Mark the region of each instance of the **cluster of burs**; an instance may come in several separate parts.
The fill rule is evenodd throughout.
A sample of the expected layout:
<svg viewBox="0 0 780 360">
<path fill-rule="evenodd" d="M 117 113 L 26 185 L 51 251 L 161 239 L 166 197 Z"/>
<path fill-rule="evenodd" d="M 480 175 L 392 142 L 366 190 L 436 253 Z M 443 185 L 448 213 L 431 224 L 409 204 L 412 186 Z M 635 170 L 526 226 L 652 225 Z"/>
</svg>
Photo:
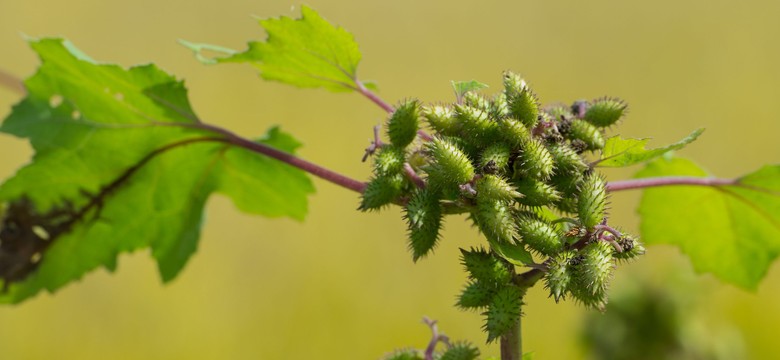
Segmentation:
<svg viewBox="0 0 780 360">
<path fill-rule="evenodd" d="M 606 224 L 607 191 L 605 179 L 593 170 L 587 157 L 593 157 L 605 146 L 604 129 L 613 125 L 625 114 L 626 104 L 620 100 L 609 98 L 575 102 L 572 106 L 558 105 L 541 108 L 536 96 L 520 76 L 507 71 L 503 77 L 504 91 L 490 98 L 473 90 L 460 95 L 456 104 L 423 105 L 417 100 L 404 100 L 389 117 L 386 128 L 390 144 L 379 144 L 374 157 L 373 176 L 365 188 L 360 209 L 365 210 L 379 209 L 389 204 L 404 206 L 409 232 L 409 246 L 415 260 L 427 255 L 437 244 L 444 214 L 466 213 L 485 236 L 489 247 L 463 250 L 462 260 L 471 278 L 457 301 L 460 307 L 484 311 L 490 341 L 506 332 L 519 315 L 522 296 L 528 285 L 515 272 L 514 265 L 527 265 L 543 271 L 546 284 L 556 301 L 569 295 L 586 305 L 600 308 L 606 303 L 606 292 L 616 259 L 629 259 L 642 253 L 644 248 L 633 238 Z M 542 261 L 533 264 L 529 251 Z M 427 123 L 429 130 L 420 130 L 423 122 Z"/>
</svg>

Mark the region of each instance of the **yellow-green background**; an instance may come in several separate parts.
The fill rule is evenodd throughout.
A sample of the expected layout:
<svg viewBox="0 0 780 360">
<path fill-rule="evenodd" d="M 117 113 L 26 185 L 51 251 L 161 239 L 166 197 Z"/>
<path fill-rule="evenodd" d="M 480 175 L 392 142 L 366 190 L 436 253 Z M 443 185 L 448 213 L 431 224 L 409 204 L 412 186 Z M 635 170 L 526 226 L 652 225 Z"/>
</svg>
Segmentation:
<svg viewBox="0 0 780 360">
<path fill-rule="evenodd" d="M 304 223 L 251 217 L 239 214 L 225 198 L 215 197 L 209 203 L 200 249 L 177 280 L 162 286 L 147 251 L 124 256 L 115 275 L 100 269 L 53 295 L 43 294 L 21 305 L 0 307 L 0 359 L 375 359 L 395 347 L 426 345 L 430 333 L 419 321 L 423 314 L 439 320 L 445 334 L 483 344 L 480 316 L 451 307 L 464 279 L 457 257 L 457 248 L 478 243 L 478 234 L 458 218 L 447 221 L 445 239 L 432 257 L 413 265 L 406 249 L 404 224 L 395 208 L 382 214 L 356 213 L 358 195 L 316 179 L 318 193 L 311 198 L 310 214 Z M 778 148 L 780 82 L 780 2 L 774 1 L 422 1 L 309 1 L 309 5 L 355 34 L 364 56 L 358 73 L 379 83 L 381 96 L 390 101 L 412 96 L 428 101 L 452 100 L 450 80 L 478 79 L 498 89 L 501 70 L 512 69 L 525 75 L 545 103 L 611 95 L 626 98 L 632 110 L 620 130 L 625 136 L 652 137 L 655 145 L 676 140 L 698 126 L 709 128 L 702 139 L 683 152 L 720 176 L 735 176 L 780 159 Z M 0 0 L 0 67 L 23 78 L 33 73 L 38 61 L 19 35 L 67 37 L 95 59 L 129 65 L 151 61 L 187 81 L 194 106 L 203 119 L 251 136 L 279 123 L 305 143 L 301 156 L 356 178 L 366 178 L 370 167 L 358 161 L 371 136 L 371 127 L 383 121 L 383 111 L 359 96 L 298 89 L 259 80 L 254 70 L 246 66 L 204 67 L 174 41 L 180 38 L 243 49 L 246 40 L 265 38 L 252 16 L 299 16 L 298 2 L 229 0 L 201 1 Z M 755 294 L 717 283 L 709 276 L 698 277 L 705 302 L 701 307 L 706 322 L 731 322 L 741 330 L 751 358 L 770 359 L 777 351 L 776 331 L 780 316 L 780 267 L 774 266 Z M 581 358 L 576 333 L 585 310 L 570 303 L 554 304 L 539 287 L 528 295 L 523 328 L 525 349 L 535 351 L 540 359 Z M 673 264 L 690 273 L 690 264 L 673 248 L 651 247 L 647 257 L 620 270 L 614 288 L 619 288 L 628 271 L 661 274 Z M 5 136 L 0 139 L 0 177 L 9 177 L 31 154 L 27 143 Z M 613 222 L 637 230 L 636 193 L 618 193 L 612 199 Z M 6 114 L 19 96 L 0 88 L 0 113 Z M 629 176 L 631 171 L 609 172 L 612 179 Z M 496 347 L 483 347 L 486 353 L 497 353 Z"/>
</svg>

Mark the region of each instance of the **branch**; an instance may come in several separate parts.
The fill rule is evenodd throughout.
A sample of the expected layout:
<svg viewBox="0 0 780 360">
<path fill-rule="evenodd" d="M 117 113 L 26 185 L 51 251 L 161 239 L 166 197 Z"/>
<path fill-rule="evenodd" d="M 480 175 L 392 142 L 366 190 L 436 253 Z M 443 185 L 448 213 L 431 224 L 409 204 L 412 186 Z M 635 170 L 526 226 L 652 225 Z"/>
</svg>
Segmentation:
<svg viewBox="0 0 780 360">
<path fill-rule="evenodd" d="M 354 191 L 360 193 L 364 191 L 366 184 L 331 170 L 297 157 L 264 144 L 259 143 L 243 138 L 228 130 L 204 123 L 181 123 L 169 125 L 192 127 L 219 134 L 224 136 L 227 143 L 273 158 L 298 168 L 313 175 L 332 183 Z"/>
<path fill-rule="evenodd" d="M 671 176 L 669 177 L 658 177 L 637 179 L 609 182 L 607 185 L 607 191 L 616 191 L 647 188 L 652 187 L 676 185 L 711 186 L 715 187 L 729 185 L 737 185 L 739 180 L 735 179 L 709 178 L 693 177 Z"/>
<path fill-rule="evenodd" d="M 369 99 L 384 110 L 389 113 L 391 113 L 395 110 L 394 107 L 387 103 L 374 93 L 365 87 L 365 86 L 360 80 L 355 80 L 356 88 L 358 92 Z"/>
<path fill-rule="evenodd" d="M 8 89 L 11 91 L 16 93 L 20 95 L 26 95 L 26 89 L 23 82 L 18 78 L 8 73 L 1 69 L 0 70 L 0 86 Z"/>
</svg>

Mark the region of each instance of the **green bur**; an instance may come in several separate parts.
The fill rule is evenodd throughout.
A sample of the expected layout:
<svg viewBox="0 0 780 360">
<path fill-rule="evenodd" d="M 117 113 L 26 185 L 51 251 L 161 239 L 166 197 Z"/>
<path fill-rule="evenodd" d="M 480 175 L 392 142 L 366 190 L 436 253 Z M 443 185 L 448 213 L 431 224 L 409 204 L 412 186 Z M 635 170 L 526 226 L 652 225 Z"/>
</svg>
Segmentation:
<svg viewBox="0 0 780 360">
<path fill-rule="evenodd" d="M 398 105 L 390 116 L 387 123 L 387 133 L 392 144 L 398 147 L 403 148 L 409 145 L 415 138 L 419 129 L 420 103 L 416 100 L 407 100 Z"/>
<path fill-rule="evenodd" d="M 426 189 L 416 191 L 405 208 L 405 217 L 408 223 L 409 237 L 409 247 L 412 252 L 414 262 L 430 253 L 437 244 L 442 221 L 442 210 L 438 198 L 438 194 Z"/>
</svg>

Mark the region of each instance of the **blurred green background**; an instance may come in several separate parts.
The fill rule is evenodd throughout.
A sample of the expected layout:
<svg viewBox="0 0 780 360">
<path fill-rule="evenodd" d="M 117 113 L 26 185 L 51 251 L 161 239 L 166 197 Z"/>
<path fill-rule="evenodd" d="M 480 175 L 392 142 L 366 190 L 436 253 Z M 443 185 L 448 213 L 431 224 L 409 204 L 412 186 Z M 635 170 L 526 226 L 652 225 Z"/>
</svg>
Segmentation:
<svg viewBox="0 0 780 360">
<path fill-rule="evenodd" d="M 147 251 L 124 256 L 115 275 L 100 269 L 54 295 L 44 294 L 17 307 L 0 307 L 0 359 L 272 359 L 375 359 L 396 347 L 424 347 L 430 336 L 420 320 L 424 314 L 439 320 L 440 328 L 451 337 L 484 344 L 480 316 L 453 309 L 454 300 L 465 279 L 458 261 L 458 248 L 479 243 L 478 233 L 456 218 L 447 222 L 445 240 L 432 257 L 413 265 L 405 245 L 405 226 L 396 208 L 381 215 L 357 213 L 358 195 L 316 179 L 318 193 L 312 198 L 306 223 L 244 216 L 221 196 L 210 200 L 200 248 L 178 279 L 163 287 Z M 425 101 L 451 101 L 453 94 L 448 81 L 477 79 L 499 88 L 501 71 L 509 68 L 525 75 L 545 103 L 611 95 L 627 99 L 631 112 L 619 131 L 625 136 L 652 137 L 656 146 L 677 140 L 699 126 L 709 128 L 702 138 L 682 153 L 720 176 L 736 176 L 778 160 L 780 53 L 780 1 L 480 1 L 311 1 L 307 3 L 354 34 L 364 55 L 358 74 L 378 82 L 381 96 L 392 102 L 411 95 Z M 194 108 L 204 119 L 251 137 L 278 123 L 305 143 L 301 156 L 356 178 L 366 178 L 370 167 L 359 160 L 371 137 L 371 127 L 384 119 L 383 111 L 359 96 L 298 89 L 261 81 L 249 66 L 204 67 L 175 41 L 180 38 L 243 49 L 247 40 L 265 38 L 253 17 L 299 16 L 299 4 L 285 1 L 193 1 L 1 0 L 0 5 L 0 68 L 24 78 L 39 64 L 20 36 L 64 36 L 95 59 L 125 65 L 152 62 L 187 81 Z M 756 293 L 745 292 L 705 276 L 696 277 L 696 286 L 685 289 L 706 294 L 697 306 L 704 322 L 730 323 L 741 332 L 749 358 L 768 359 L 777 353 L 776 324 L 780 322 L 780 266 L 774 266 Z M 525 349 L 544 359 L 574 359 L 585 357 L 578 332 L 587 311 L 571 303 L 555 304 L 539 285 L 527 296 L 523 329 Z M 613 287 L 617 292 L 636 272 L 651 277 L 669 268 L 690 275 L 690 264 L 673 248 L 655 246 L 640 261 L 620 268 Z M 32 155 L 27 143 L 5 136 L 0 139 L 0 178 L 9 176 Z M 638 220 L 634 213 L 639 194 L 626 192 L 612 196 L 612 221 L 636 232 Z M 0 88 L 0 113 L 6 115 L 19 96 Z M 630 177 L 632 170 L 608 172 L 611 179 Z M 484 354 L 497 354 L 497 346 L 483 346 Z"/>
</svg>

